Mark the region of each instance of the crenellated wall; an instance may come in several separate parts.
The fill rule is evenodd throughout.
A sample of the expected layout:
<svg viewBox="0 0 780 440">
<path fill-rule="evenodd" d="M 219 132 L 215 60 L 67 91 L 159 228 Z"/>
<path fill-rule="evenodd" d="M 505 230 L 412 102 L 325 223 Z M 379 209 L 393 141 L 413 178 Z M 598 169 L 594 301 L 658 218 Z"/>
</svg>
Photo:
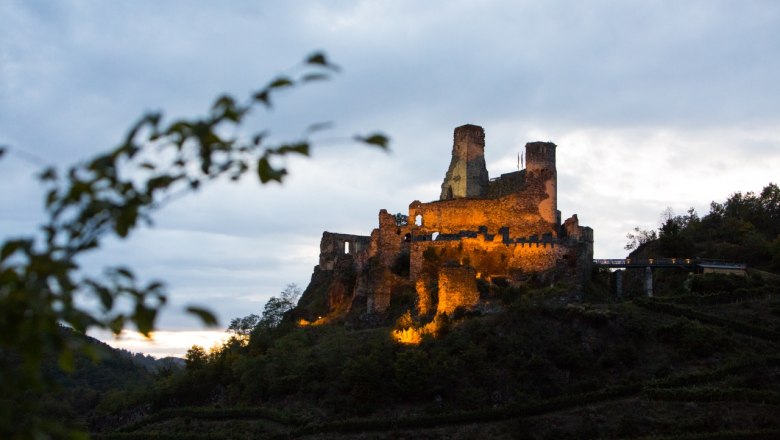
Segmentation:
<svg viewBox="0 0 780 440">
<path fill-rule="evenodd" d="M 561 224 L 557 203 L 556 145 L 549 142 L 533 142 L 526 144 L 527 168 L 489 180 L 484 158 L 484 129 L 473 124 L 455 128 L 451 163 L 443 182 L 440 200 L 427 203 L 415 201 L 410 204 L 408 223 L 398 224 L 396 217 L 381 209 L 378 216 L 378 226 L 369 237 L 325 232 L 321 242 L 320 264 L 316 270 L 344 272 L 347 264 L 354 273 L 352 277 L 318 277 L 325 280 L 338 279 L 340 284 L 328 287 L 328 305 L 341 311 L 351 299 L 352 308 L 370 314 L 382 314 L 389 309 L 396 291 L 416 292 L 416 312 L 421 316 L 433 313 L 451 313 L 458 307 L 471 308 L 479 303 L 478 278 L 489 283 L 498 278 L 512 285 L 521 285 L 533 278 L 547 283 L 565 281 L 580 289 L 589 277 L 593 251 L 593 230 L 579 225 L 576 214 Z"/>
</svg>

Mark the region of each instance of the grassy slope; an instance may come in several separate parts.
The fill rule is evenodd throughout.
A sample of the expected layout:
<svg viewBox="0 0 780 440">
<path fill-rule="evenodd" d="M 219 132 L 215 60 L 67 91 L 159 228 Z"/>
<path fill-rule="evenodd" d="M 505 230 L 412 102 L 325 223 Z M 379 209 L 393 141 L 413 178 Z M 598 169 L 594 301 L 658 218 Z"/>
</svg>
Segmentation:
<svg viewBox="0 0 780 440">
<path fill-rule="evenodd" d="M 426 340 L 421 347 L 385 346 L 387 368 L 378 373 L 388 396 L 371 399 L 355 390 L 355 383 L 326 373 L 322 380 L 335 382 L 328 398 L 313 395 L 323 390 L 306 382 L 287 395 L 269 396 L 261 405 L 281 409 L 281 414 L 241 408 L 222 403 L 191 409 L 170 409 L 126 427 L 122 433 L 105 434 L 105 438 L 394 438 L 473 438 L 478 433 L 498 438 L 632 438 L 662 434 L 671 438 L 728 438 L 740 435 L 744 438 L 777 438 L 780 434 L 780 352 L 774 332 L 780 322 L 780 290 L 775 285 L 760 295 L 746 295 L 744 300 L 724 296 L 722 304 L 674 304 L 674 295 L 651 302 L 568 306 L 560 307 L 518 301 L 499 314 L 464 319 L 438 340 Z M 369 333 L 339 329 L 307 329 L 314 350 L 307 351 L 310 361 L 322 346 L 331 354 L 360 356 L 359 345 L 390 332 L 383 328 Z"/>
</svg>

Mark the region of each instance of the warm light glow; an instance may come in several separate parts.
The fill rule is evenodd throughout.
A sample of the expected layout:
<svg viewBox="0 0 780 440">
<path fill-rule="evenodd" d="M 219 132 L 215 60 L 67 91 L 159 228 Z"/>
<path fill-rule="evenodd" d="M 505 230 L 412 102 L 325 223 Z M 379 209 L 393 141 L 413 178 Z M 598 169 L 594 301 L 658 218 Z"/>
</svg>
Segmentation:
<svg viewBox="0 0 780 440">
<path fill-rule="evenodd" d="M 412 345 L 416 345 L 420 344 L 422 339 L 422 335 L 419 329 L 413 328 L 406 328 L 408 329 L 396 330 L 392 332 L 393 338 L 398 342 L 404 344 Z"/>
<path fill-rule="evenodd" d="M 137 331 L 123 330 L 117 338 L 109 332 L 101 331 L 90 331 L 89 335 L 115 348 L 127 350 L 134 353 L 141 353 L 158 358 L 170 356 L 183 358 L 187 351 L 194 345 L 202 346 L 207 350 L 215 346 L 220 346 L 231 336 L 224 331 L 216 330 L 211 331 L 205 330 L 183 331 L 157 331 L 152 333 L 149 339 Z"/>
<path fill-rule="evenodd" d="M 326 324 L 329 320 L 327 316 L 325 317 L 320 316 L 317 320 L 313 321 L 309 321 L 305 319 L 300 319 L 297 323 L 299 327 L 313 326 L 317 326 L 321 325 Z"/>
<path fill-rule="evenodd" d="M 428 334 L 434 336 L 438 334 L 441 328 L 441 315 L 437 315 L 434 320 L 418 328 L 414 326 L 392 331 L 392 336 L 398 343 L 410 345 L 419 345 L 422 341 L 422 336 Z"/>
</svg>

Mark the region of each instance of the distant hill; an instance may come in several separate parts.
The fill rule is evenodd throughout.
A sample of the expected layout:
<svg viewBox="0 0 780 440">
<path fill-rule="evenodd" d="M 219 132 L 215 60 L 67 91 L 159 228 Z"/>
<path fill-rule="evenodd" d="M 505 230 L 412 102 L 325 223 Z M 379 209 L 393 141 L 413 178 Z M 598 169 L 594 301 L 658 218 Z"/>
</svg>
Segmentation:
<svg viewBox="0 0 780 440">
<path fill-rule="evenodd" d="M 169 375 L 183 368 L 184 360 L 175 358 L 155 359 L 150 356 L 114 348 L 96 339 L 61 326 L 60 331 L 83 349 L 77 352 L 74 361 L 74 371 L 70 373 L 63 371 L 54 357 L 48 357 L 43 361 L 43 375 L 55 384 L 55 391 L 40 396 L 49 417 L 58 419 L 67 424 L 86 427 L 94 423 L 94 417 L 104 409 L 116 404 L 117 396 L 140 389 L 150 383 L 154 383 L 155 377 Z M 94 354 L 89 357 L 86 353 Z"/>
</svg>

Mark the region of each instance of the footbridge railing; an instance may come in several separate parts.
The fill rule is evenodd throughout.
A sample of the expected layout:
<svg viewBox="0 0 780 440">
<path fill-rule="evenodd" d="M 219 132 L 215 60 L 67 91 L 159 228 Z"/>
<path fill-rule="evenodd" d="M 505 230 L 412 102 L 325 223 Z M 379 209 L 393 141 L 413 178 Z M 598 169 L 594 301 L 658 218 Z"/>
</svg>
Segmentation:
<svg viewBox="0 0 780 440">
<path fill-rule="evenodd" d="M 692 258 L 655 258 L 643 259 L 628 258 L 624 259 L 594 259 L 593 264 L 598 267 L 615 268 L 670 268 L 674 267 L 688 269 L 722 269 L 745 270 L 747 266 L 742 263 L 710 259 Z"/>
<path fill-rule="evenodd" d="M 594 259 L 593 263 L 595 267 L 610 268 L 639 269 L 645 269 L 645 279 L 644 283 L 645 293 L 648 297 L 653 297 L 653 269 L 658 268 L 679 268 L 691 271 L 708 270 L 745 271 L 747 268 L 746 264 L 719 260 L 696 258 L 656 258 L 643 259 L 628 258 L 624 259 Z M 616 288 L 619 296 L 622 289 L 622 274 L 619 270 L 616 274 Z"/>
</svg>

